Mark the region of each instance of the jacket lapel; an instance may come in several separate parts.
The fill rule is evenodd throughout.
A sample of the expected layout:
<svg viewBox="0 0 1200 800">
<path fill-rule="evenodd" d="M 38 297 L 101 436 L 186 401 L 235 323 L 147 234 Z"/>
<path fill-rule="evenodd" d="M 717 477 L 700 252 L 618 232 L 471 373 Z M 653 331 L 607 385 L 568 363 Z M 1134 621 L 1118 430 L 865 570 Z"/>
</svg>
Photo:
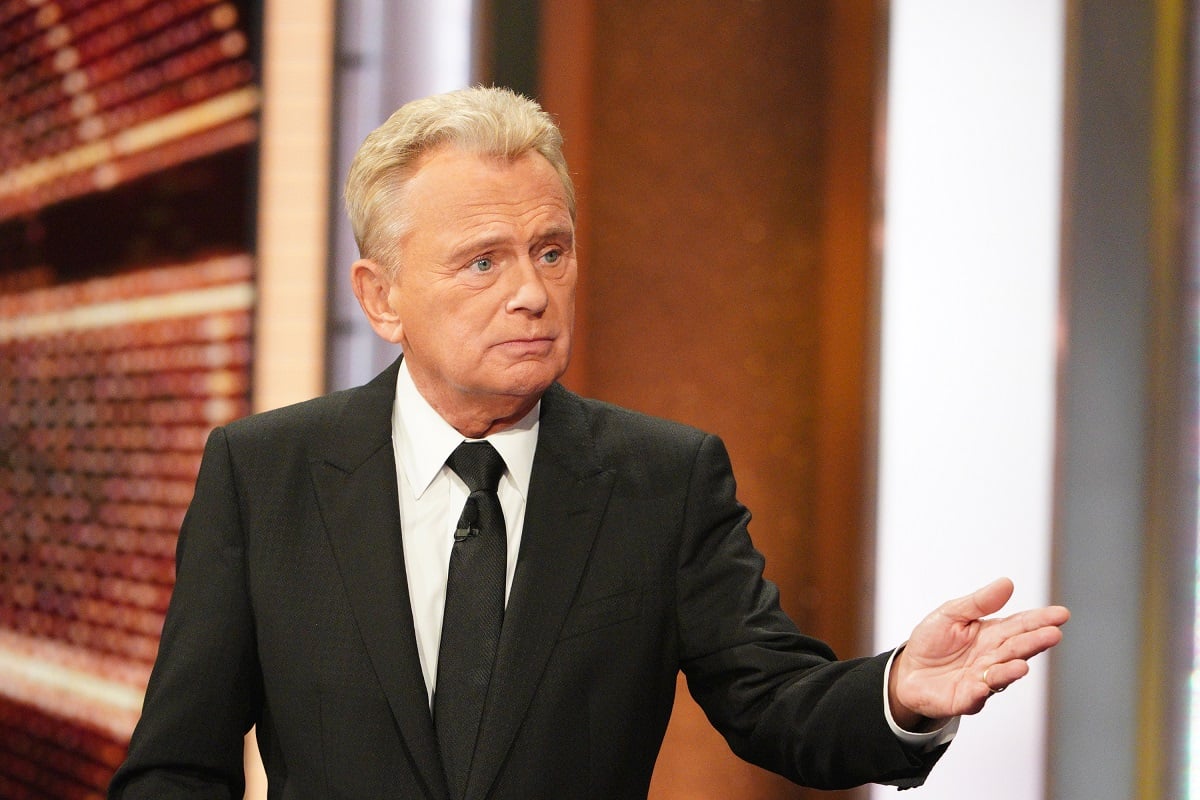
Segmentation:
<svg viewBox="0 0 1200 800">
<path fill-rule="evenodd" d="M 543 396 L 537 449 L 535 454 L 518 563 L 508 601 L 495 667 L 485 706 L 477 748 L 466 793 L 468 800 L 485 797 L 498 775 L 538 685 L 575 595 L 613 485 L 613 473 L 604 471 L 594 455 L 586 414 L 578 398 L 556 384 Z"/>
<path fill-rule="evenodd" d="M 366 386 L 348 392 L 339 419 L 316 449 L 310 467 L 326 529 L 342 580 L 367 651 L 416 768 L 431 797 L 448 796 L 418 656 L 403 555 L 394 454 L 391 439 L 391 418 L 399 360 Z"/>
</svg>

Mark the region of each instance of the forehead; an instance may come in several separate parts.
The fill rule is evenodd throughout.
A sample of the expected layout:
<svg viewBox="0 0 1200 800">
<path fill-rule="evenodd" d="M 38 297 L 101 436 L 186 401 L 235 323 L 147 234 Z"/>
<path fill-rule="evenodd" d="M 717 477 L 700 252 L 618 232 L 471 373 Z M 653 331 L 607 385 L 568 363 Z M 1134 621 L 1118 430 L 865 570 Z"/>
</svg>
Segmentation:
<svg viewBox="0 0 1200 800">
<path fill-rule="evenodd" d="M 560 210 L 569 214 L 567 196 L 558 173 L 546 158 L 536 151 L 528 151 L 514 158 L 477 153 L 450 144 L 435 149 L 422 158 L 416 170 L 409 179 L 405 194 L 409 211 L 415 214 L 434 213 L 444 223 L 454 216 L 479 214 L 491 211 L 496 213 L 526 215 L 540 211 L 549 213 Z"/>
</svg>

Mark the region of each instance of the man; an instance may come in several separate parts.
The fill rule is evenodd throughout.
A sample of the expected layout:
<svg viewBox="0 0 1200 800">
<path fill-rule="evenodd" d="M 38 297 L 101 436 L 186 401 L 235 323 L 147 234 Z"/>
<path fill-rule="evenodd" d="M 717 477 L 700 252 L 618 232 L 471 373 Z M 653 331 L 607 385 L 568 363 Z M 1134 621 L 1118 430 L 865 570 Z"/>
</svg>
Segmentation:
<svg viewBox="0 0 1200 800">
<path fill-rule="evenodd" d="M 376 333 L 401 347 L 403 358 L 368 385 L 233 423 L 211 435 L 179 544 L 177 583 L 139 727 L 109 793 L 112 798 L 237 797 L 243 792 L 241 736 L 255 724 L 272 798 L 644 798 L 671 709 L 677 672 L 738 755 L 801 783 L 833 788 L 875 781 L 918 784 L 939 756 L 958 715 L 970 714 L 1029 670 L 1025 660 L 1057 643 L 1068 612 L 1056 606 L 991 620 L 1013 591 L 1003 579 L 932 613 L 900 652 L 843 662 L 788 621 L 749 539 L 725 450 L 713 435 L 575 396 L 556 383 L 570 357 L 576 271 L 573 194 L 557 129 L 536 104 L 502 89 L 470 89 L 407 104 L 367 139 L 353 163 L 345 194 L 362 255 L 350 272 L 356 294 Z M 484 453 L 491 479 L 474 478 L 459 452 Z"/>
</svg>

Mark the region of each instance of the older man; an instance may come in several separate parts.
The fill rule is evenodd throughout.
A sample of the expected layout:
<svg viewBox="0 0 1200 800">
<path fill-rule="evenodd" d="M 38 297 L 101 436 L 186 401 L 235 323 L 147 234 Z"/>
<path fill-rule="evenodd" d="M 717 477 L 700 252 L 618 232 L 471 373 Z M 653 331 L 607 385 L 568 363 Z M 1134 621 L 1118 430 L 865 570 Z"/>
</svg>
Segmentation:
<svg viewBox="0 0 1200 800">
<path fill-rule="evenodd" d="M 355 292 L 376 333 L 400 347 L 404 356 L 369 385 L 246 419 L 213 431 L 180 539 L 177 583 L 141 721 L 110 793 L 113 798 L 236 797 L 243 791 L 241 737 L 255 724 L 273 798 L 644 798 L 671 709 L 678 670 L 710 719 L 740 756 L 804 784 L 834 788 L 869 782 L 919 783 L 942 752 L 956 716 L 980 711 L 988 697 L 1027 673 L 1026 659 L 1058 643 L 1068 612 L 1057 606 L 990 620 L 1013 591 L 1005 580 L 944 605 L 919 624 L 904 649 L 870 658 L 838 662 L 824 644 L 801 634 L 783 613 L 750 539 L 724 447 L 714 435 L 575 396 L 556 383 L 570 359 L 576 276 L 574 195 L 555 126 L 536 104 L 503 89 L 471 89 L 407 104 L 366 140 L 352 167 L 346 197 L 362 256 L 350 270 Z"/>
</svg>

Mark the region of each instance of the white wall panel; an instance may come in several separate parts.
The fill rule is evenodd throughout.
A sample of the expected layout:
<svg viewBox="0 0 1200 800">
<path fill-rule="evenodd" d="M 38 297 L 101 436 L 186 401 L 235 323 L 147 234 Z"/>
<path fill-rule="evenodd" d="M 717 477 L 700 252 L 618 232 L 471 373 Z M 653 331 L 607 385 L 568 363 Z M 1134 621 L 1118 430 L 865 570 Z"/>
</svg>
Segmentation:
<svg viewBox="0 0 1200 800">
<path fill-rule="evenodd" d="M 1054 438 L 1057 292 L 1058 288 L 1063 59 L 1063 3 L 1057 0 L 892 0 L 890 15 L 883 208 L 878 535 L 875 619 L 878 650 L 902 643 L 917 621 L 944 599 L 966 593 L 1002 574 L 1018 584 L 1012 609 L 1048 602 Z M 964 723 L 956 741 L 925 787 L 904 797 L 982 800 L 1043 797 L 1047 664 L 1034 663 L 1033 674 Z M 876 789 L 872 797 L 892 797 L 891 790 Z"/>
</svg>

